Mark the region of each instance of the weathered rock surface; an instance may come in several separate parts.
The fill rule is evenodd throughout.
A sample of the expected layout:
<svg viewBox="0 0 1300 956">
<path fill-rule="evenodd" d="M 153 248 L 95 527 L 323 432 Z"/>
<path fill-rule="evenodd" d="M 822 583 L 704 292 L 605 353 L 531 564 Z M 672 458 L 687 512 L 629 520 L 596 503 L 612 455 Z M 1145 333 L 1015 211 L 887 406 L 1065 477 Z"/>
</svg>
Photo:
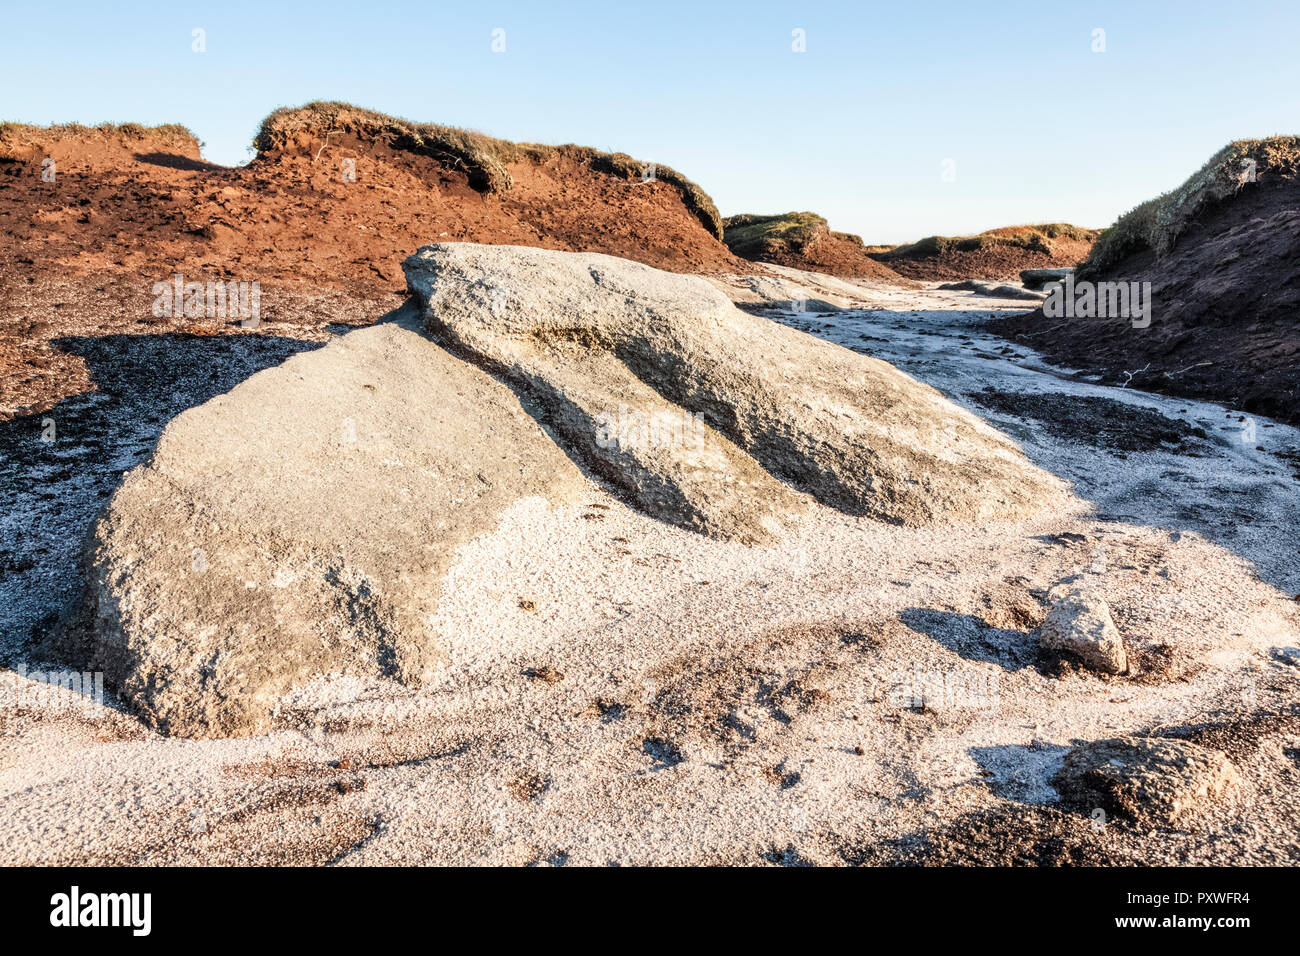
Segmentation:
<svg viewBox="0 0 1300 956">
<path fill-rule="evenodd" d="M 418 684 L 430 677 L 440 657 L 440 639 L 426 624 L 439 596 L 439 582 L 455 548 L 496 523 L 499 513 L 523 495 L 540 495 L 562 501 L 590 486 L 507 388 L 433 343 L 415 329 L 387 323 L 355 332 L 251 377 L 227 394 L 181 414 L 166 427 L 152 460 L 129 474 L 95 529 L 90 555 L 93 646 L 88 653 L 127 702 L 164 733 L 190 737 L 242 735 L 266 730 L 280 694 L 315 673 L 358 673 Z"/>
<path fill-rule="evenodd" d="M 1041 648 L 1054 652 L 1066 652 L 1078 657 L 1088 668 L 1115 675 L 1124 672 L 1128 665 L 1124 644 L 1105 601 L 1082 586 L 1063 586 L 1051 594 L 1052 606 L 1039 630 L 1039 640 Z"/>
<path fill-rule="evenodd" d="M 1187 814 L 1223 797 L 1238 781 L 1236 770 L 1224 754 L 1184 740 L 1135 737 L 1120 737 L 1082 745 L 1069 752 L 1055 782 L 1064 802 L 1087 813 L 1099 807 L 1109 816 L 1121 817 L 1142 826 L 1175 824 Z"/>
<path fill-rule="evenodd" d="M 779 275 L 766 276 L 746 276 L 745 280 L 756 304 L 798 312 L 823 313 L 835 313 L 846 305 L 843 299 L 836 300 L 818 295 L 805 285 Z"/>
<path fill-rule="evenodd" d="M 1020 272 L 1020 277 L 1023 284 L 1027 289 L 1042 289 L 1046 283 L 1051 282 L 1063 281 L 1066 277 L 1074 273 L 1074 268 L 1044 268 L 1042 269 L 1025 269 Z"/>
<path fill-rule="evenodd" d="M 974 280 L 965 280 L 958 282 L 945 283 L 939 286 L 940 290 L 957 291 L 968 291 L 981 296 L 1003 299 L 1028 299 L 1038 301 L 1042 301 L 1043 295 L 1026 288 Z"/>
<path fill-rule="evenodd" d="M 320 674 L 359 674 L 419 685 L 437 673 L 444 643 L 430 625 L 455 549 L 496 526 L 505 510 L 524 496 L 563 502 L 593 488 L 583 465 L 634 506 L 655 518 L 714 537 L 750 542 L 768 539 L 792 516 L 821 502 L 849 513 L 905 524 L 1014 516 L 1053 504 L 1063 492 L 1060 481 L 1028 464 L 1009 439 L 890 366 L 741 311 L 707 282 L 604 256 L 455 244 L 429 247 L 406 264 L 410 283 L 426 303 L 425 321 L 438 343 L 411 321 L 359 330 L 248 379 L 229 393 L 184 413 L 167 426 L 151 461 L 129 475 L 95 528 L 90 554 L 90 644 L 83 652 L 137 711 L 164 733 L 201 738 L 266 731 L 286 691 Z"/>
<path fill-rule="evenodd" d="M 574 455 L 616 485 L 636 507 L 715 536 L 761 541 L 801 504 L 803 493 L 844 512 L 907 525 L 1023 515 L 1058 501 L 1063 484 L 1027 461 L 1013 443 L 975 417 L 889 365 L 740 310 L 709 282 L 598 254 L 559 253 L 535 248 L 447 243 L 425 247 L 404 263 L 409 285 L 423 302 L 427 327 L 443 342 L 501 375 L 537 404 Z M 678 448 L 640 449 L 608 440 L 609 420 L 683 410 L 699 418 L 698 461 L 685 458 Z"/>
</svg>

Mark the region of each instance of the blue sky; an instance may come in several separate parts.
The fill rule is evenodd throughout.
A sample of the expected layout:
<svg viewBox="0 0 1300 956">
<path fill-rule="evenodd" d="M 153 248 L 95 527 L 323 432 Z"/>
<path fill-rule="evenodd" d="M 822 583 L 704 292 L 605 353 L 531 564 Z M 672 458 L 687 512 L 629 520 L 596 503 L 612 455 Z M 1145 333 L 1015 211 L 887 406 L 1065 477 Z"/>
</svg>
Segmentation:
<svg viewBox="0 0 1300 956">
<path fill-rule="evenodd" d="M 765 2 L 381 3 L 95 3 L 9 4 L 0 38 L 0 119 L 28 122 L 182 122 L 204 140 L 206 159 L 242 163 L 260 118 L 278 106 L 336 98 L 409 118 L 474 128 L 509 139 L 592 145 L 675 167 L 709 190 L 724 214 L 811 209 L 870 242 L 897 242 L 935 233 L 957 234 L 1026 221 L 1067 221 L 1101 227 L 1135 204 L 1178 183 L 1228 140 L 1300 131 L 1300 2 L 1218 2 Z M 505 52 L 492 52 L 492 30 L 505 30 Z M 195 28 L 205 30 L 206 52 L 192 51 Z M 1094 29 L 1105 30 L 1105 52 L 1092 52 Z M 792 50 L 796 29 L 805 31 L 806 51 Z"/>
</svg>

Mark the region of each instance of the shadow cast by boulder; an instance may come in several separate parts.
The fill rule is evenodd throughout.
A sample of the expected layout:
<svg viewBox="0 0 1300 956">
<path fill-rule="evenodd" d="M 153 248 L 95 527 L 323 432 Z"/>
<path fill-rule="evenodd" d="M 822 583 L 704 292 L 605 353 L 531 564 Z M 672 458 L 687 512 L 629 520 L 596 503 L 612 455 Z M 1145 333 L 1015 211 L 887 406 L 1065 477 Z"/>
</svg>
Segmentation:
<svg viewBox="0 0 1300 956">
<path fill-rule="evenodd" d="M 1052 782 L 1063 765 L 1069 747 L 1037 742 L 1028 746 L 1008 745 L 969 748 L 968 754 L 989 775 L 985 782 L 991 792 L 1002 798 L 1029 805 L 1041 805 L 1058 802 L 1059 796 Z"/>
<path fill-rule="evenodd" d="M 903 610 L 898 617 L 902 623 L 913 630 L 925 635 L 967 660 L 994 664 L 1008 671 L 1016 671 L 1034 665 L 1038 658 L 1037 642 L 1030 633 L 993 627 L 977 616 L 925 608 L 914 607 Z"/>
<path fill-rule="evenodd" d="M 319 347 L 320 343 L 267 335 L 198 336 L 182 333 L 62 338 L 53 342 L 57 348 L 82 357 L 89 366 L 96 389 L 66 399 L 44 412 L 0 422 L 0 577 L 0 664 L 10 665 L 50 634 L 62 616 L 76 605 L 84 587 L 78 567 L 81 545 L 97 514 L 119 485 L 125 472 L 149 457 L 165 425 L 179 413 L 223 394 L 257 371 L 279 364 L 295 353 Z"/>
</svg>

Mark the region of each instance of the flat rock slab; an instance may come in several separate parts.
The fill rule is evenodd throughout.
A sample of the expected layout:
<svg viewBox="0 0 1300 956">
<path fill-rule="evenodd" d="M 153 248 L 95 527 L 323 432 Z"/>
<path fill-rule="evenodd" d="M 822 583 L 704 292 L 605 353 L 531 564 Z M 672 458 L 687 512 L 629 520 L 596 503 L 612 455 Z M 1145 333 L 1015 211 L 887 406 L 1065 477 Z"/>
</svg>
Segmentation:
<svg viewBox="0 0 1300 956">
<path fill-rule="evenodd" d="M 1046 283 L 1062 281 L 1068 276 L 1074 273 L 1074 268 L 1045 268 L 1041 269 L 1028 269 L 1020 271 L 1020 277 L 1023 284 L 1027 289 L 1041 289 Z"/>
<path fill-rule="evenodd" d="M 758 542 L 778 531 L 783 518 L 805 506 L 804 496 L 846 513 L 906 525 L 1020 516 L 1060 503 L 1064 485 L 1031 464 L 1010 440 L 940 394 L 882 362 L 741 310 L 705 279 L 660 271 L 614 257 L 522 247 L 445 243 L 425 247 L 403 264 L 410 288 L 423 302 L 427 327 L 443 343 L 500 374 L 539 406 L 573 455 L 621 489 L 627 501 L 649 513 L 713 536 Z M 698 463 L 683 456 L 681 443 L 611 439 L 608 425 L 665 413 L 686 414 L 701 423 L 694 435 Z"/>
<path fill-rule="evenodd" d="M 1141 826 L 1174 825 L 1190 813 L 1216 802 L 1234 787 L 1238 778 L 1235 768 L 1223 753 L 1185 741 L 1161 738 L 1123 737 L 1098 741 L 1074 748 L 1068 754 L 1055 782 L 1064 802 L 1088 814 L 1099 808 L 1108 816 L 1124 818 Z"/>
<path fill-rule="evenodd" d="M 245 735 L 267 730 L 280 694 L 316 673 L 366 673 L 417 685 L 432 676 L 440 657 L 440 640 L 427 623 L 436 606 L 441 579 L 456 547 L 495 525 L 500 513 L 524 495 L 565 501 L 591 486 L 506 387 L 431 342 L 417 330 L 390 323 L 356 331 L 251 377 L 227 394 L 181 414 L 166 427 L 151 461 L 130 473 L 95 528 L 91 549 L 92 658 L 111 684 L 151 725 L 168 734 L 192 737 Z"/>
<path fill-rule="evenodd" d="M 1043 294 L 1024 288 L 1009 285 L 973 280 L 961 281 L 942 284 L 937 288 L 948 291 L 969 291 L 976 295 L 1001 299 L 1025 299 L 1039 301 L 1043 300 Z"/>
</svg>

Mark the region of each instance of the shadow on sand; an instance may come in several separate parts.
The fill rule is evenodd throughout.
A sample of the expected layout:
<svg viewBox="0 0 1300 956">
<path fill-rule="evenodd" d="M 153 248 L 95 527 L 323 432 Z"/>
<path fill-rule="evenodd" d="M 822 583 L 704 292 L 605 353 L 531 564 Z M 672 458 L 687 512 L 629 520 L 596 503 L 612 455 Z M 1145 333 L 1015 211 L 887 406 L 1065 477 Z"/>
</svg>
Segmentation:
<svg viewBox="0 0 1300 956">
<path fill-rule="evenodd" d="M 78 563 L 82 542 L 99 512 L 119 485 L 125 472 L 149 457 L 165 425 L 178 414 L 230 390 L 257 371 L 279 364 L 297 352 L 318 348 L 322 343 L 265 335 L 197 336 L 181 333 L 63 338 L 53 342 L 55 347 L 85 359 L 97 389 L 65 399 L 48 411 L 0 422 L 0 665 L 9 666 L 45 635 L 78 600 L 83 588 Z"/>
</svg>

